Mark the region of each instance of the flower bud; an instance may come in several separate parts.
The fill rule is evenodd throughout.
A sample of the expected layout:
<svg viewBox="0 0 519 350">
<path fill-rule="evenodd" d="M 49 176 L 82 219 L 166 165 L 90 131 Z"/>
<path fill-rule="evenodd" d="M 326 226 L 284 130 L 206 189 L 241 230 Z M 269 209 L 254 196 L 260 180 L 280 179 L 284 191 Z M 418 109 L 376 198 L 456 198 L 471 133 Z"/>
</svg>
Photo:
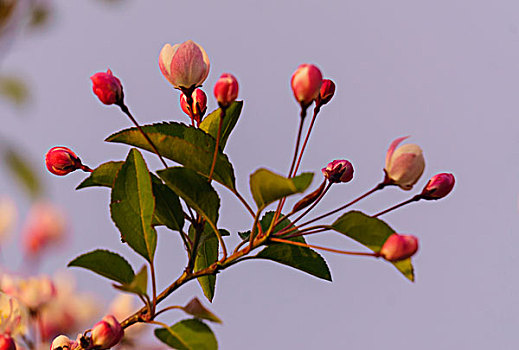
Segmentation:
<svg viewBox="0 0 519 350">
<path fill-rule="evenodd" d="M 187 96 L 183 92 L 180 96 L 180 104 L 183 111 L 189 116 L 194 119 L 199 123 L 200 123 L 207 110 L 207 97 L 204 91 L 198 88 L 193 91 L 192 96 L 192 106 L 188 106 Z"/>
<path fill-rule="evenodd" d="M 122 338 L 124 334 L 124 331 L 119 322 L 111 315 L 106 315 L 101 321 L 94 325 L 91 332 L 92 345 L 98 349 L 108 349 L 117 344 Z"/>
<path fill-rule="evenodd" d="M 159 66 L 162 73 L 169 82 L 177 89 L 193 89 L 202 85 L 208 75 L 210 66 L 209 60 L 205 51 L 201 46 L 190 40 L 180 44 L 173 45 L 167 44 L 162 48 L 159 57 Z"/>
<path fill-rule="evenodd" d="M 97 96 L 101 102 L 107 105 L 118 104 L 118 105 L 123 103 L 123 97 L 124 97 L 122 84 L 118 78 L 113 75 L 109 68 L 106 73 L 104 72 L 99 72 L 91 76 L 90 78 L 93 84 L 93 91 Z"/>
<path fill-rule="evenodd" d="M 324 105 L 328 103 L 332 98 L 334 96 L 336 85 L 335 87 L 335 83 L 331 80 L 327 79 L 323 79 L 322 84 L 320 89 L 320 93 L 318 98 L 318 102 L 320 105 Z"/>
<path fill-rule="evenodd" d="M 0 334 L 0 350 L 16 350 L 16 345 L 14 341 L 10 335 L 8 334 Z"/>
<path fill-rule="evenodd" d="M 291 80 L 291 85 L 295 98 L 301 105 L 306 107 L 310 105 L 315 99 L 319 97 L 322 81 L 322 75 L 320 71 L 316 66 L 309 64 L 301 64 L 293 74 Z"/>
<path fill-rule="evenodd" d="M 389 261 L 394 262 L 406 259 L 410 257 L 415 254 L 418 249 L 418 240 L 415 236 L 409 235 L 401 235 L 395 233 L 388 237 L 388 238 L 383 245 L 379 253 L 383 258 Z"/>
<path fill-rule="evenodd" d="M 225 73 L 220 76 L 214 87 L 214 94 L 217 101 L 220 107 L 226 107 L 230 105 L 237 97 L 239 88 L 238 83 L 236 79 L 233 75 L 228 73 Z"/>
<path fill-rule="evenodd" d="M 442 198 L 446 196 L 450 193 L 453 188 L 455 183 L 455 179 L 453 175 L 449 173 L 441 173 L 433 176 L 428 182 L 424 188 L 421 194 L 421 198 L 429 200 L 436 200 Z"/>
<path fill-rule="evenodd" d="M 51 148 L 47 153 L 45 158 L 47 169 L 52 173 L 59 176 L 63 176 L 78 169 L 82 168 L 82 164 L 80 159 L 73 151 L 68 148 L 59 146 Z"/>
<path fill-rule="evenodd" d="M 64 335 L 60 335 L 54 339 L 51 345 L 50 350 L 70 350 L 74 348 L 75 343 L 66 336 Z"/>
<path fill-rule="evenodd" d="M 325 178 L 329 180 L 330 183 L 338 183 L 343 182 L 345 183 L 351 181 L 353 177 L 354 169 L 351 163 L 347 160 L 334 160 L 328 164 L 326 168 L 322 168 L 322 172 Z"/>
<path fill-rule="evenodd" d="M 418 180 L 422 174 L 425 166 L 425 161 L 420 146 L 413 144 L 406 144 L 398 148 L 397 147 L 400 142 L 408 137 L 402 137 L 393 141 L 387 151 L 385 165 L 386 181 L 391 184 L 397 185 L 404 190 L 410 190 Z"/>
</svg>

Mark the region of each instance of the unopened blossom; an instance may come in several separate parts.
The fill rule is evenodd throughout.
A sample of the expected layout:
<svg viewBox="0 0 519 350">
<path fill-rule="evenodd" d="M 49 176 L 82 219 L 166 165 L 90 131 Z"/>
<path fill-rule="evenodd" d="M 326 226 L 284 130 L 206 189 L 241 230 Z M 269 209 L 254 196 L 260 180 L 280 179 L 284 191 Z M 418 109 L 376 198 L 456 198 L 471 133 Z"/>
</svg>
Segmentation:
<svg viewBox="0 0 519 350">
<path fill-rule="evenodd" d="M 0 196 L 0 244 L 4 242 L 8 237 L 17 219 L 17 209 L 15 204 L 13 200 L 6 196 Z"/>
<path fill-rule="evenodd" d="M 80 159 L 73 151 L 66 147 L 59 146 L 51 148 L 46 154 L 45 159 L 47 169 L 52 173 L 59 176 L 63 176 L 78 169 L 82 169 L 82 164 Z"/>
<path fill-rule="evenodd" d="M 159 56 L 159 66 L 162 73 L 165 77 L 175 88 L 183 90 L 191 90 L 202 85 L 208 75 L 210 66 L 208 56 L 203 48 L 191 40 L 189 40 L 183 43 L 174 45 L 166 44 L 162 49 Z"/>
<path fill-rule="evenodd" d="M 26 306 L 22 304 L 19 300 L 14 297 L 0 291 L 0 334 L 9 334 L 12 336 L 25 335 L 28 330 L 28 326 L 29 312 Z"/>
<path fill-rule="evenodd" d="M 425 166 L 425 162 L 421 148 L 415 144 L 405 144 L 399 147 L 398 146 L 406 137 L 401 137 L 392 142 L 386 154 L 385 169 L 386 177 L 390 184 L 398 185 L 401 188 L 405 190 L 410 190 L 423 173 Z"/>
<path fill-rule="evenodd" d="M 40 308 L 50 302 L 56 296 L 56 289 L 51 279 L 47 276 L 23 278 L 11 275 L 4 274 L 0 280 L 0 287 L 1 291 L 16 298 L 31 311 L 39 310 Z"/>
<path fill-rule="evenodd" d="M 44 249 L 60 241 L 64 236 L 66 232 L 66 221 L 64 213 L 59 209 L 53 205 L 47 202 L 37 202 L 32 206 L 22 229 L 22 241 L 24 249 L 27 255 L 32 256 L 38 255 Z"/>
<path fill-rule="evenodd" d="M 52 342 L 50 348 L 50 350 L 72 350 L 78 348 L 78 346 L 77 342 L 73 341 L 66 336 L 64 335 L 58 335 Z"/>
<path fill-rule="evenodd" d="M 315 99 L 319 97 L 322 81 L 323 80 L 321 71 L 314 65 L 310 64 L 301 64 L 293 74 L 291 80 L 291 85 L 295 98 L 302 106 L 306 107 L 310 105 Z"/>
<path fill-rule="evenodd" d="M 122 338 L 124 334 L 124 331 L 120 324 L 117 320 L 113 315 L 107 315 L 99 322 L 95 324 L 92 328 L 91 333 L 91 337 L 92 345 L 98 349 L 108 349 L 115 345 L 119 343 Z"/>
<path fill-rule="evenodd" d="M 113 75 L 109 68 L 106 73 L 104 72 L 99 72 L 91 76 L 90 78 L 93 84 L 93 91 L 102 103 L 107 105 L 118 104 L 122 104 L 124 99 L 123 88 L 121 83 L 119 79 Z"/>
<path fill-rule="evenodd" d="M 183 93 L 181 93 L 180 98 L 180 105 L 182 110 L 189 116 L 195 120 L 200 123 L 207 110 L 207 96 L 203 90 L 198 88 L 193 91 L 192 96 L 192 102 L 191 106 L 188 105 L 187 96 Z"/>
<path fill-rule="evenodd" d="M 415 254 L 418 249 L 418 240 L 415 236 L 409 235 L 401 235 L 395 233 L 388 237 L 386 241 L 383 245 L 379 253 L 382 257 L 389 261 L 394 262 L 406 259 L 410 257 Z"/>
<path fill-rule="evenodd" d="M 226 107 L 230 105 L 234 101 L 235 101 L 238 95 L 239 86 L 237 80 L 233 75 L 228 73 L 225 73 L 220 76 L 214 87 L 214 95 L 220 107 Z"/>
<path fill-rule="evenodd" d="M 328 103 L 332 98 L 334 95 L 336 87 L 334 82 L 332 80 L 328 79 L 323 79 L 319 94 L 318 101 L 320 105 L 324 105 Z"/>
<path fill-rule="evenodd" d="M 433 176 L 428 182 L 425 186 L 421 194 L 421 198 L 429 200 L 436 200 L 442 198 L 446 196 L 451 192 L 453 188 L 455 183 L 455 179 L 453 175 L 449 173 L 441 173 Z"/>
<path fill-rule="evenodd" d="M 330 183 L 338 183 L 342 182 L 345 183 L 351 181 L 353 177 L 354 169 L 351 163 L 347 160 L 334 160 L 328 164 L 325 168 L 322 168 L 322 172 L 325 178 L 329 180 Z"/>
<path fill-rule="evenodd" d="M 0 350 L 17 350 L 15 342 L 12 337 L 7 333 L 3 333 L 5 334 L 0 334 Z"/>
</svg>

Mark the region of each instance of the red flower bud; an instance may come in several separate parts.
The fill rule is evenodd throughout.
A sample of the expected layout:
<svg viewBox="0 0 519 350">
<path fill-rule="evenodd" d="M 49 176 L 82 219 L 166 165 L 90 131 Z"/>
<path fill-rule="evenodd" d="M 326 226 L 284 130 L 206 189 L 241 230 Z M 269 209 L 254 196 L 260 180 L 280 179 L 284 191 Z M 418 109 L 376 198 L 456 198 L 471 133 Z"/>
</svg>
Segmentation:
<svg viewBox="0 0 519 350">
<path fill-rule="evenodd" d="M 401 235 L 395 233 L 388 237 L 388 238 L 383 245 L 379 253 L 382 257 L 389 261 L 394 262 L 398 261 L 403 260 L 410 257 L 415 254 L 418 249 L 418 240 L 415 236 L 409 235 Z"/>
<path fill-rule="evenodd" d="M 237 97 L 239 88 L 238 83 L 236 79 L 233 75 L 228 73 L 225 73 L 220 76 L 214 87 L 214 94 L 216 99 L 221 107 L 226 107 L 230 105 Z"/>
<path fill-rule="evenodd" d="M 192 106 L 188 106 L 187 97 L 183 92 L 180 96 L 180 104 L 183 111 L 189 116 L 194 119 L 199 123 L 200 123 L 207 110 L 207 97 L 204 91 L 198 88 L 192 93 Z"/>
<path fill-rule="evenodd" d="M 108 349 L 119 343 L 125 333 L 119 322 L 111 315 L 106 315 L 101 321 L 94 325 L 91 332 L 92 345 L 98 349 Z"/>
<path fill-rule="evenodd" d="M 455 183 L 455 179 L 453 175 L 449 173 L 441 173 L 433 176 L 428 182 L 421 193 L 421 198 L 429 200 L 436 200 L 442 198 L 446 196 L 450 193 L 453 188 Z"/>
<path fill-rule="evenodd" d="M 325 178 L 329 180 L 332 183 L 338 183 L 343 182 L 345 183 L 351 181 L 353 177 L 354 169 L 351 163 L 347 160 L 334 160 L 328 164 L 326 168 L 322 168 L 322 172 Z"/>
<path fill-rule="evenodd" d="M 291 86 L 296 100 L 302 105 L 307 107 L 319 96 L 322 83 L 322 75 L 320 71 L 316 66 L 309 64 L 302 64 L 297 69 L 292 76 L 291 81 Z"/>
<path fill-rule="evenodd" d="M 10 335 L 8 334 L 0 334 L 0 350 L 16 350 L 16 345 L 14 341 Z"/>
<path fill-rule="evenodd" d="M 104 72 L 100 72 L 93 75 L 90 78 L 93 84 L 93 91 L 97 96 L 101 102 L 107 105 L 116 104 L 122 104 L 124 95 L 122 85 L 119 79 L 113 75 L 109 68 L 106 73 Z"/>
<path fill-rule="evenodd" d="M 334 82 L 328 79 L 323 79 L 322 84 L 320 90 L 320 94 L 318 98 L 318 101 L 320 105 L 324 105 L 328 103 L 332 98 L 334 96 L 335 90 L 336 87 Z"/>
<path fill-rule="evenodd" d="M 63 176 L 67 174 L 83 167 L 80 159 L 73 151 L 68 148 L 64 147 L 52 147 L 47 153 L 45 158 L 47 169 L 52 173 L 59 176 Z"/>
</svg>

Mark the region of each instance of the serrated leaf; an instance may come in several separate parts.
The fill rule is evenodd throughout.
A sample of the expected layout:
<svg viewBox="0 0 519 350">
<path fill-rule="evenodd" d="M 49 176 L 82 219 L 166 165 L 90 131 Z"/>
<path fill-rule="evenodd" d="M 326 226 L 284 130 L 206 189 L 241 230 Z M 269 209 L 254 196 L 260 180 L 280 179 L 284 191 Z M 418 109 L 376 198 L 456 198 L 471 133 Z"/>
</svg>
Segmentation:
<svg viewBox="0 0 519 350">
<path fill-rule="evenodd" d="M 334 230 L 345 235 L 366 246 L 375 252 L 379 252 L 382 246 L 389 236 L 396 232 L 381 219 L 371 217 L 359 211 L 351 211 L 339 217 L 331 226 Z M 392 264 L 409 280 L 414 281 L 414 276 L 413 267 L 410 259 L 406 259 Z"/>
<path fill-rule="evenodd" d="M 118 173 L 112 190 L 110 207 L 112 219 L 118 228 L 124 241 L 134 250 L 150 262 L 153 261 L 156 245 L 157 237 L 155 229 L 151 226 L 154 213 L 155 200 L 152 191 L 152 184 L 151 177 L 143 158 L 139 151 L 131 149 L 125 162 Z"/>
<path fill-rule="evenodd" d="M 235 101 L 227 108 L 225 117 L 223 121 L 220 139 L 220 148 L 223 152 L 228 139 L 238 120 L 243 106 L 243 101 Z M 200 125 L 200 129 L 201 129 L 215 138 L 217 137 L 222 110 L 218 108 L 204 118 Z"/>
<path fill-rule="evenodd" d="M 293 178 L 286 178 L 280 175 L 276 174 L 269 170 L 262 168 L 254 172 L 250 177 L 250 187 L 252 195 L 259 209 L 262 208 L 275 201 L 282 198 L 296 193 L 300 193 L 306 190 L 311 183 L 313 177 L 313 173 L 304 173 Z"/>
<path fill-rule="evenodd" d="M 184 226 L 184 213 L 179 198 L 167 185 L 163 184 L 159 178 L 152 176 L 152 184 L 153 194 L 155 198 L 155 211 L 154 213 L 157 223 L 164 225 L 172 230 L 181 231 Z"/>
<path fill-rule="evenodd" d="M 131 266 L 124 258 L 117 254 L 106 250 L 94 250 L 94 251 L 84 254 L 69 262 L 68 267 L 81 267 L 92 271 L 111 280 L 124 284 L 131 283 L 134 279 L 135 275 Z"/>
<path fill-rule="evenodd" d="M 181 164 L 205 177 L 209 176 L 214 154 L 215 144 L 215 139 L 203 131 L 180 123 L 171 122 L 142 126 L 144 131 L 154 143 L 162 156 Z M 225 154 L 218 152 L 213 175 L 214 180 L 235 191 L 235 180 L 233 167 Z M 123 143 L 131 145 L 153 152 L 152 148 L 142 135 L 137 128 L 131 128 L 119 132 L 108 137 L 105 141 L 112 142 Z"/>
<path fill-rule="evenodd" d="M 218 255 L 219 243 L 211 228 L 206 225 L 200 239 L 197 251 L 197 256 L 195 260 L 194 269 L 195 272 L 204 269 L 208 267 L 218 260 Z M 216 275 L 205 275 L 197 278 L 204 294 L 211 303 L 214 297 L 216 281 Z M 188 232 L 191 241 L 194 240 L 195 231 L 191 225 Z"/>
<path fill-rule="evenodd" d="M 83 188 L 98 186 L 103 187 L 107 187 L 112 188 L 116 177 L 119 171 L 124 163 L 123 161 L 109 161 L 111 162 L 104 163 L 100 165 L 84 180 L 76 187 L 76 191 Z"/>
<path fill-rule="evenodd" d="M 189 303 L 182 308 L 183 311 L 195 317 L 201 319 L 205 319 L 217 323 L 222 323 L 222 321 L 214 314 L 209 310 L 205 308 L 198 298 L 194 297 Z"/>
<path fill-rule="evenodd" d="M 183 350 L 217 350 L 218 346 L 216 338 L 214 334 L 208 326 L 202 321 L 195 319 L 187 319 L 179 322 L 166 329 L 167 328 L 160 328 L 155 330 L 155 336 L 164 343 L 174 349 Z"/>
<path fill-rule="evenodd" d="M 130 283 L 126 283 L 119 285 L 114 285 L 114 287 L 120 290 L 141 295 L 147 295 L 147 286 L 148 278 L 147 269 L 144 265 L 139 272 L 135 275 L 133 279 Z"/>
<path fill-rule="evenodd" d="M 210 183 L 203 177 L 193 170 L 183 167 L 174 167 L 158 171 L 158 174 L 170 188 L 192 208 L 200 214 L 209 224 L 214 231 L 217 230 L 216 225 L 218 218 L 218 213 L 220 205 L 220 200 L 216 192 Z"/>
<path fill-rule="evenodd" d="M 19 152 L 14 150 L 14 148 L 7 148 L 3 154 L 5 163 L 13 176 L 22 184 L 24 188 L 30 196 L 34 198 L 39 196 L 42 192 L 41 182 L 37 175 L 37 174 L 31 166 L 32 162 L 31 162 L 24 157 L 26 156 Z"/>
</svg>

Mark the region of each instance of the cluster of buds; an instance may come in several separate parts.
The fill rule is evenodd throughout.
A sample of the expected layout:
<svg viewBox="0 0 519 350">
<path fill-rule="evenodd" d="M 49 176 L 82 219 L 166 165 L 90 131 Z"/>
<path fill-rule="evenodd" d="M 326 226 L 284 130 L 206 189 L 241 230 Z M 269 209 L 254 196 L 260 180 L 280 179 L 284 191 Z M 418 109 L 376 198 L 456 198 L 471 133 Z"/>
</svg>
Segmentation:
<svg viewBox="0 0 519 350">
<path fill-rule="evenodd" d="M 318 107 L 326 104 L 331 100 L 335 93 L 335 83 L 329 79 L 323 79 L 322 73 L 315 65 L 309 64 L 301 64 L 293 74 L 291 80 L 291 87 L 295 98 L 304 110 L 315 100 Z"/>
</svg>

